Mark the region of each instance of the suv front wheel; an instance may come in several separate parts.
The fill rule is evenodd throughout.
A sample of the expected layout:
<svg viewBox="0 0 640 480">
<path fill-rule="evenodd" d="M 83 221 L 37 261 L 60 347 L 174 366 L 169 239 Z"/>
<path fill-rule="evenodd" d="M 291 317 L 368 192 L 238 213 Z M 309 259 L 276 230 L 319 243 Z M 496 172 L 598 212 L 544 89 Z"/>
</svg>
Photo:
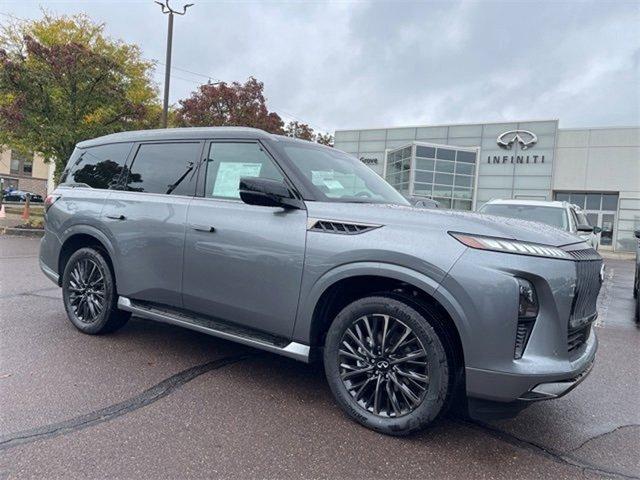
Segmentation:
<svg viewBox="0 0 640 480">
<path fill-rule="evenodd" d="M 398 435 L 407 435 L 423 428 L 433 421 L 442 411 L 451 391 L 450 373 L 453 369 L 448 360 L 444 343 L 436 329 L 440 319 L 428 309 L 422 314 L 404 302 L 384 296 L 375 296 L 358 300 L 345 307 L 336 317 L 329 330 L 325 341 L 324 362 L 327 379 L 335 398 L 344 411 L 355 420 L 367 427 L 385 434 Z"/>
<path fill-rule="evenodd" d="M 82 333 L 97 334 L 112 332 L 123 326 L 129 319 L 130 313 L 117 309 L 117 297 L 114 278 L 110 267 L 100 251 L 92 248 L 81 248 L 72 254 L 65 267 L 62 282 L 63 297 L 65 309 L 70 320 Z"/>
</svg>

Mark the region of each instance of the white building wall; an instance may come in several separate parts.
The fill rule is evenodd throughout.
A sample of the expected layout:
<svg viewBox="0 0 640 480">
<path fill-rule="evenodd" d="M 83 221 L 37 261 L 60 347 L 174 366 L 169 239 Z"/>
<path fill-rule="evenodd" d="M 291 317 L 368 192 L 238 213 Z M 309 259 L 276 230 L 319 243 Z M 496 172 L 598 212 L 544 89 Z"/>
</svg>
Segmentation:
<svg viewBox="0 0 640 480">
<path fill-rule="evenodd" d="M 640 128 L 636 127 L 620 128 L 567 129 L 559 131 L 556 161 L 554 165 L 553 191 L 595 191 L 619 193 L 618 211 L 616 217 L 617 229 L 616 250 L 632 250 L 636 242 L 632 231 L 640 227 Z"/>
<path fill-rule="evenodd" d="M 554 191 L 603 192 L 619 192 L 618 212 L 616 216 L 617 230 L 615 250 L 633 250 L 635 243 L 632 230 L 640 227 L 640 127 L 618 128 L 558 129 L 558 120 L 545 121 L 405 127 L 384 129 L 344 130 L 335 132 L 335 147 L 358 157 L 382 176 L 385 150 L 402 146 L 415 140 L 444 145 L 461 146 L 479 146 L 481 150 L 477 167 L 479 172 L 478 183 L 475 193 L 477 207 L 492 198 L 535 198 L 551 200 Z M 533 131 L 539 137 L 536 146 L 525 153 L 545 154 L 545 163 L 533 165 L 508 164 L 492 164 L 486 161 L 488 156 L 511 155 L 516 154 L 516 150 L 506 151 L 496 146 L 496 139 L 501 133 L 513 129 L 523 129 Z"/>
</svg>

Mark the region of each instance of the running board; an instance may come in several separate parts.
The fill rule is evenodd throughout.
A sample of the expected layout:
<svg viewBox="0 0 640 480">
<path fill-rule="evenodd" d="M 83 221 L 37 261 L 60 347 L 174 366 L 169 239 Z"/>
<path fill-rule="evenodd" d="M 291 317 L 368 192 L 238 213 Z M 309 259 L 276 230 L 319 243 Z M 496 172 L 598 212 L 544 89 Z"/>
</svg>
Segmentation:
<svg viewBox="0 0 640 480">
<path fill-rule="evenodd" d="M 256 338 L 238 329 L 230 329 L 222 330 L 223 325 L 215 322 L 184 315 L 174 312 L 134 303 L 128 298 L 120 296 L 117 303 L 119 309 L 123 310 L 148 319 L 160 322 L 179 326 L 210 335 L 285 356 L 308 364 L 310 353 L 310 347 L 301 343 L 293 342 L 281 345 L 270 342 L 262 338 Z"/>
</svg>

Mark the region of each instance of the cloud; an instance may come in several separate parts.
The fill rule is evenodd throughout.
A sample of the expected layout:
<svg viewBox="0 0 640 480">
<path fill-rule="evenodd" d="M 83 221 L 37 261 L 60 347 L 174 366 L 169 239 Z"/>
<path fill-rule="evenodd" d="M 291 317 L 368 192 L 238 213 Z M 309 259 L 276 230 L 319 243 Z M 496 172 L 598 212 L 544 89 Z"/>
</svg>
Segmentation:
<svg viewBox="0 0 640 480">
<path fill-rule="evenodd" d="M 175 19 L 174 66 L 228 81 L 244 81 L 250 74 L 264 82 L 270 106 L 288 118 L 297 118 L 323 129 L 493 121 L 538 118 L 560 118 L 561 126 L 640 125 L 640 6 L 635 2 L 461 1 L 457 2 L 375 1 L 197 1 L 186 16 Z M 146 56 L 164 61 L 166 19 L 156 5 L 150 2 L 56 2 L 53 9 L 61 14 L 83 11 L 106 24 L 110 34 L 141 45 Z M 184 97 L 206 78 L 175 69 L 171 89 L 172 102 Z M 20 16 L 38 16 L 36 1 L 8 1 L 5 10 Z M 160 64 L 156 77 L 161 85 L 163 68 Z"/>
</svg>

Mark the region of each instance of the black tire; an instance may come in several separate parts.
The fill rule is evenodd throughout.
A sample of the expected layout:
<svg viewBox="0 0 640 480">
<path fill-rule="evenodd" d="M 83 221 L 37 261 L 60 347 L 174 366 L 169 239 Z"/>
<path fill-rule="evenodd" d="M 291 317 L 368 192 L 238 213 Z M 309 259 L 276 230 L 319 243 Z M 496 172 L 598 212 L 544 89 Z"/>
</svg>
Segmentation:
<svg viewBox="0 0 640 480">
<path fill-rule="evenodd" d="M 366 427 L 385 434 L 400 436 L 411 434 L 424 428 L 445 411 L 454 386 L 452 373 L 455 369 L 452 355 L 447 355 L 446 339 L 439 333 L 441 320 L 436 312 L 425 307 L 422 314 L 403 301 L 385 296 L 374 296 L 360 299 L 345 307 L 337 316 L 330 327 L 325 340 L 324 359 L 325 373 L 331 389 L 340 407 L 352 418 Z M 381 332 L 377 330 L 386 317 L 396 320 L 399 326 L 390 336 L 403 337 L 399 332 L 404 328 L 409 329 L 416 338 L 409 342 L 414 347 L 404 346 L 402 352 L 392 350 L 393 346 L 380 353 Z M 419 382 L 409 380 L 406 374 L 416 375 L 416 371 L 408 372 L 399 369 L 421 367 L 407 364 L 418 364 L 418 361 L 410 361 L 402 364 L 394 363 L 413 355 L 409 349 L 422 347 L 427 383 L 420 379 L 422 390 L 417 386 Z M 373 335 L 363 334 L 368 354 L 359 346 L 355 355 L 366 357 L 365 363 L 353 358 L 352 351 L 345 354 L 346 347 L 342 341 L 356 342 L 348 331 L 359 333 L 373 330 Z M 344 375 L 349 376 L 354 367 L 353 363 L 345 366 L 345 362 L 355 362 L 355 368 L 373 368 L 374 375 L 369 370 L 361 380 L 343 380 Z M 384 388 L 382 395 L 386 392 L 386 407 L 378 408 L 385 403 L 381 396 L 377 407 L 373 405 L 378 394 L 376 387 Z M 410 395 L 405 395 L 397 381 L 406 386 L 410 386 L 414 395 L 419 395 L 418 399 Z M 400 403 L 401 408 L 403 400 L 406 408 L 398 413 L 394 404 Z M 383 381 L 390 385 L 390 390 L 381 386 L 380 374 L 384 375 Z M 363 318 L 368 318 L 366 328 L 362 326 Z M 368 386 L 361 387 L 361 383 L 368 382 Z M 369 321 L 375 326 L 369 328 Z M 360 328 L 361 332 L 357 332 L 356 325 Z M 379 359 L 387 360 L 386 365 Z M 374 357 L 368 357 L 373 351 Z M 378 339 L 371 342 L 370 338 Z"/>
<path fill-rule="evenodd" d="M 130 313 L 117 309 L 117 296 L 114 275 L 103 254 L 99 250 L 92 248 L 81 248 L 72 254 L 65 267 L 62 280 L 63 300 L 68 317 L 72 324 L 83 333 L 94 335 L 112 332 L 124 326 L 130 317 Z M 81 278 L 85 271 L 86 280 Z"/>
</svg>

